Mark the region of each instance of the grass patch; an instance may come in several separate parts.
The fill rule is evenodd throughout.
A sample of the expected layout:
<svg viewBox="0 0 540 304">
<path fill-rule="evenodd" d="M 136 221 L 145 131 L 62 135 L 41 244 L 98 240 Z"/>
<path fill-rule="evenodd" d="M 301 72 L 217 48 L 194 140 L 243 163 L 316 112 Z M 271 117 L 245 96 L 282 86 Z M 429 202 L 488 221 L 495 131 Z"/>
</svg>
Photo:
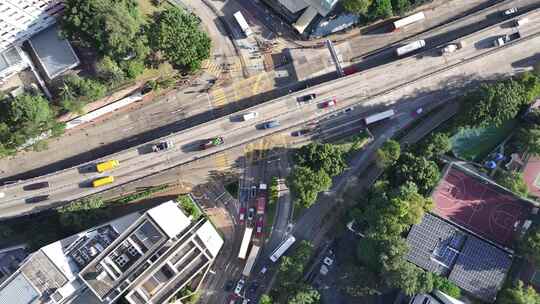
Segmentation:
<svg viewBox="0 0 540 304">
<path fill-rule="evenodd" d="M 238 179 L 237 181 L 230 183 L 226 185 L 225 186 L 226 191 L 230 193 L 232 197 L 237 198 L 238 198 L 239 184 Z"/>
<path fill-rule="evenodd" d="M 277 208 L 277 204 L 279 203 L 279 200 L 274 203 L 268 204 L 267 204 L 265 212 L 266 212 L 266 221 L 264 229 L 265 233 L 266 236 L 270 236 Z"/>
<path fill-rule="evenodd" d="M 451 137 L 452 145 L 452 150 L 455 155 L 460 158 L 471 161 L 479 161 L 485 157 L 503 140 L 514 130 L 517 124 L 517 120 L 510 120 L 498 127 L 496 127 L 465 129 L 458 131 L 458 133 Z"/>
<path fill-rule="evenodd" d="M 372 138 L 371 134 L 367 130 L 363 130 L 359 133 L 340 140 L 334 143 L 340 150 L 347 154 L 350 154 L 359 150 L 366 146 L 370 141 L 371 143 Z"/>
</svg>

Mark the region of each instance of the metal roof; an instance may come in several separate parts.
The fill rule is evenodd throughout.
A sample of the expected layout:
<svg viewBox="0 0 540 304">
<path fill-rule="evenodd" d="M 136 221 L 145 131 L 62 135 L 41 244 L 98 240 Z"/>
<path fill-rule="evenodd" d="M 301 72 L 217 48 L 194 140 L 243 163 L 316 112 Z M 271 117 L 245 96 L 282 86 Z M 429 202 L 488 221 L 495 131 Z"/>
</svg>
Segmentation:
<svg viewBox="0 0 540 304">
<path fill-rule="evenodd" d="M 19 273 L 11 279 L 7 284 L 0 289 L 0 303 L 19 304 L 27 304 L 36 303 L 39 297 L 38 293 L 24 276 L 22 273 Z"/>
<path fill-rule="evenodd" d="M 29 41 L 40 63 L 48 78 L 52 79 L 65 71 L 77 66 L 80 62 L 69 42 L 67 40 L 60 37 L 58 26 L 54 25 L 32 37 Z"/>
<path fill-rule="evenodd" d="M 410 248 L 407 259 L 411 262 L 428 271 L 447 277 L 461 288 L 486 301 L 493 301 L 511 265 L 512 259 L 510 254 L 458 228 L 431 214 L 426 214 L 420 223 L 412 227 L 407 239 Z"/>
</svg>

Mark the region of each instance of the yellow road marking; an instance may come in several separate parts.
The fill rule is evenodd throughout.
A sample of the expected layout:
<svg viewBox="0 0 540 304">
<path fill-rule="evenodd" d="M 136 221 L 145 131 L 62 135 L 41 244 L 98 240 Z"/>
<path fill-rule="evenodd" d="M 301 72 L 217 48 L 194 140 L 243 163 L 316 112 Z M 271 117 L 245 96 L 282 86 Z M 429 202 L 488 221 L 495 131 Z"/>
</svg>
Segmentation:
<svg viewBox="0 0 540 304">
<path fill-rule="evenodd" d="M 256 76 L 256 79 L 251 91 L 253 95 L 257 94 L 258 92 L 260 82 L 265 74 L 261 73 Z"/>
<path fill-rule="evenodd" d="M 202 69 L 206 70 L 206 72 L 214 76 L 219 77 L 221 73 L 222 69 L 221 65 L 218 64 L 209 60 L 205 60 L 202 65 Z"/>
<path fill-rule="evenodd" d="M 224 153 L 220 153 L 215 156 L 215 162 L 218 169 L 226 169 L 230 167 L 228 158 L 226 154 Z"/>
<path fill-rule="evenodd" d="M 211 93 L 212 99 L 215 106 L 221 106 L 227 103 L 227 99 L 224 91 L 222 88 L 218 88 L 211 91 Z"/>
</svg>

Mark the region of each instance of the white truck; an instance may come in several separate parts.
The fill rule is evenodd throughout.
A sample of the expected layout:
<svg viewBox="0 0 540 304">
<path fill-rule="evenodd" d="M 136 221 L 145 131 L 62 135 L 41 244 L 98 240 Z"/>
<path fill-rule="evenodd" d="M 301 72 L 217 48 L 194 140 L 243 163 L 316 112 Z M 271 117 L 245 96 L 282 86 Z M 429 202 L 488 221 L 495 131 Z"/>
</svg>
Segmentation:
<svg viewBox="0 0 540 304">
<path fill-rule="evenodd" d="M 441 55 L 449 54 L 461 49 L 465 46 L 465 43 L 462 41 L 457 41 L 459 42 L 451 43 L 440 49 L 441 53 Z"/>
<path fill-rule="evenodd" d="M 397 56 L 402 56 L 425 47 L 425 40 L 417 40 L 400 47 L 397 48 L 396 51 Z"/>
</svg>

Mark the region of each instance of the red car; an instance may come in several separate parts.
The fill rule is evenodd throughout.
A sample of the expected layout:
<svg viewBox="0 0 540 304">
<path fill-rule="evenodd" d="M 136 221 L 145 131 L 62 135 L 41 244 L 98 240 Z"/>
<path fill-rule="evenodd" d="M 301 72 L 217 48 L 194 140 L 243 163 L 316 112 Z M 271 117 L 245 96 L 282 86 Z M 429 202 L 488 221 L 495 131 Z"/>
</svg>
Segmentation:
<svg viewBox="0 0 540 304">
<path fill-rule="evenodd" d="M 245 207 L 241 207 L 239 213 L 239 222 L 240 224 L 244 224 L 245 221 L 246 209 Z"/>
<path fill-rule="evenodd" d="M 264 225 L 263 216 L 259 216 L 256 223 L 256 235 L 257 237 L 261 237 L 263 234 L 263 227 Z"/>
<path fill-rule="evenodd" d="M 321 108 L 326 108 L 335 106 L 337 103 L 336 98 L 335 98 L 328 100 L 320 104 Z"/>
</svg>

